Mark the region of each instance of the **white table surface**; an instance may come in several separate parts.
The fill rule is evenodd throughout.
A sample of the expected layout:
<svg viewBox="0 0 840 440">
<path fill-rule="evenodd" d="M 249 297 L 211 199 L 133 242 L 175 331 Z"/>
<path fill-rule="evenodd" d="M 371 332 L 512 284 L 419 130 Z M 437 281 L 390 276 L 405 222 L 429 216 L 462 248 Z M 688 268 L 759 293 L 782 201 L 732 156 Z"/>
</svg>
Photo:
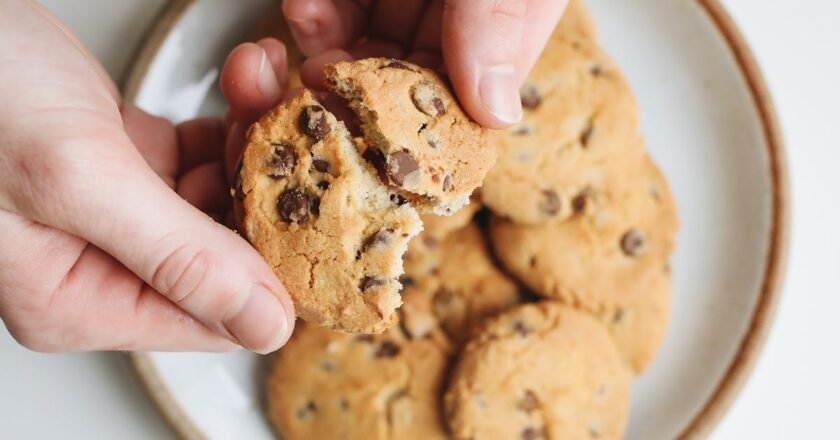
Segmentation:
<svg viewBox="0 0 840 440">
<path fill-rule="evenodd" d="M 773 330 L 757 369 L 732 409 L 714 433 L 711 439 L 840 439 L 840 402 L 840 264 L 837 257 L 840 246 L 840 25 L 840 0 L 724 0 L 750 43 L 764 71 L 777 107 L 788 149 L 794 210 L 789 264 L 786 287 Z M 51 355 L 31 353 L 17 345 L 4 329 L 0 329 L 0 439 L 77 438 L 165 439 L 175 437 L 158 416 L 123 355 L 106 353 Z M 116 78 L 122 78 L 145 30 L 166 0 L 42 0 L 74 29 Z"/>
</svg>

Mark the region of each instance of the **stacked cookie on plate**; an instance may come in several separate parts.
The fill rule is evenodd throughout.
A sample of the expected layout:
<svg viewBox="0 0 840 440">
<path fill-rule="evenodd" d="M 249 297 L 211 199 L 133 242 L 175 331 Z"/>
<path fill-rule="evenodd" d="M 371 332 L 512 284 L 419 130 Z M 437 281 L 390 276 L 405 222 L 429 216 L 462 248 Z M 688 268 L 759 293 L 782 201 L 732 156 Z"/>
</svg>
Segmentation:
<svg viewBox="0 0 840 440">
<path fill-rule="evenodd" d="M 283 439 L 613 439 L 622 437 L 627 420 L 631 380 L 649 365 L 665 333 L 670 295 L 669 257 L 674 247 L 677 222 L 675 202 L 664 178 L 645 150 L 634 96 L 618 68 L 596 45 L 594 24 L 580 2 L 574 0 L 521 91 L 525 113 L 522 123 L 508 130 L 489 134 L 490 148 L 498 150 L 498 160 L 466 207 L 463 196 L 481 174 L 451 175 L 462 168 L 445 152 L 452 144 L 475 134 L 469 126 L 453 133 L 443 115 L 452 110 L 457 124 L 466 124 L 450 95 L 425 79 L 416 67 L 399 61 L 377 60 L 340 65 L 327 71 L 331 89 L 351 100 L 365 130 L 365 140 L 354 139 L 307 94 L 288 105 L 298 126 L 279 133 L 252 128 L 252 141 L 260 145 L 243 163 L 240 220 L 246 236 L 280 270 L 296 260 L 306 277 L 295 281 L 289 271 L 277 270 L 306 314 L 288 344 L 276 354 L 267 383 L 268 417 Z M 403 88 L 411 100 L 388 102 Z M 277 142 L 287 132 L 303 129 L 301 135 Z M 403 253 L 403 274 L 391 263 Z M 290 160 L 281 148 L 292 148 L 295 160 Z M 471 159 L 481 168 L 488 156 Z M 265 127 L 283 126 L 267 119 Z"/>
</svg>

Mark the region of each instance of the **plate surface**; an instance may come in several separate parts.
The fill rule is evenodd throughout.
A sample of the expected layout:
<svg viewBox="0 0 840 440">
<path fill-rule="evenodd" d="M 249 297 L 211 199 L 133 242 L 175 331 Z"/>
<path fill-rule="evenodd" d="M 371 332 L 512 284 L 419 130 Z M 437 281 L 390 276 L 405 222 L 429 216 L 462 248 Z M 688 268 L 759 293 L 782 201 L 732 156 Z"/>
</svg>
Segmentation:
<svg viewBox="0 0 840 440">
<path fill-rule="evenodd" d="M 777 300 L 786 244 L 787 195 L 783 156 L 773 111 L 754 63 L 733 25 L 715 0 L 695 1 L 641 0 L 630 2 L 587 0 L 599 26 L 601 44 L 625 72 L 637 96 L 649 149 L 666 174 L 677 198 L 682 225 L 673 261 L 674 287 L 671 321 L 666 340 L 655 362 L 634 385 L 628 439 L 702 438 L 710 431 L 740 387 L 760 349 Z M 227 52 L 249 35 L 254 23 L 271 9 L 276 0 L 174 2 L 146 47 L 125 90 L 128 98 L 147 111 L 179 121 L 202 115 L 221 115 L 226 107 L 217 87 L 218 72 Z M 260 382 L 265 359 L 243 352 L 222 355 L 157 353 L 133 354 L 139 374 L 166 418 L 186 437 L 272 439 L 272 433 L 262 415 Z"/>
</svg>

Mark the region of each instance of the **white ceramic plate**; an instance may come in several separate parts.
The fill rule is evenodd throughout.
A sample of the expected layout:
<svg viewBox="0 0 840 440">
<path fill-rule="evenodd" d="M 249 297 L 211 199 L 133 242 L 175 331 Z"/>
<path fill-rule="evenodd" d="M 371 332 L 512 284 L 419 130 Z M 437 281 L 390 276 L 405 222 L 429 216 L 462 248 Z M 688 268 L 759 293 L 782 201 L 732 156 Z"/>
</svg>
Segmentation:
<svg viewBox="0 0 840 440">
<path fill-rule="evenodd" d="M 682 225 L 673 262 L 674 294 L 669 334 L 654 364 L 634 385 L 628 439 L 704 438 L 721 416 L 747 376 L 771 320 L 784 260 L 787 198 L 784 163 L 774 115 L 759 74 L 733 23 L 715 0 L 637 0 L 630 2 L 587 0 L 599 26 L 601 43 L 626 73 L 637 95 L 649 148 L 671 182 L 678 201 Z M 142 108 L 178 121 L 201 115 L 221 115 L 225 108 L 217 87 L 218 70 L 227 52 L 250 34 L 254 23 L 278 0 L 200 0 L 174 2 L 145 48 L 129 82 L 126 94 Z M 133 355 L 136 367 L 164 415 L 184 437 L 269 439 L 272 434 L 262 415 L 261 394 L 262 360 L 257 356 L 242 352 L 224 355 L 147 353 Z"/>
</svg>

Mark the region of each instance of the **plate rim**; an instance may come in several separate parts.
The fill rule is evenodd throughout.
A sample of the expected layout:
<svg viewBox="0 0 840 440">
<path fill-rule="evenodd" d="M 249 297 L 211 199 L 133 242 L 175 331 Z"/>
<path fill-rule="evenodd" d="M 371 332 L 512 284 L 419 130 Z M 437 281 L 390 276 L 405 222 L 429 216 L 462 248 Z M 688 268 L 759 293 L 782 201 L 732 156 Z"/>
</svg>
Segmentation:
<svg viewBox="0 0 840 440">
<path fill-rule="evenodd" d="M 755 57 L 737 25 L 719 0 L 689 0 L 697 3 L 706 14 L 723 38 L 745 82 L 760 120 L 769 159 L 768 171 L 771 181 L 771 203 L 769 245 L 765 258 L 765 267 L 758 298 L 754 307 L 748 328 L 738 345 L 736 353 L 710 396 L 677 438 L 687 440 L 698 440 L 707 438 L 729 409 L 745 384 L 762 352 L 774 320 L 782 290 L 787 263 L 790 225 L 790 194 L 786 150 L 775 107 Z M 157 410 L 177 435 L 186 439 L 207 439 L 205 435 L 186 414 L 161 378 L 149 354 L 144 352 L 133 352 L 128 354 L 132 366 Z M 123 88 L 123 101 L 133 103 L 153 61 L 169 34 L 195 0 L 170 0 L 168 4 L 151 28 L 144 43 L 131 66 Z"/>
</svg>

